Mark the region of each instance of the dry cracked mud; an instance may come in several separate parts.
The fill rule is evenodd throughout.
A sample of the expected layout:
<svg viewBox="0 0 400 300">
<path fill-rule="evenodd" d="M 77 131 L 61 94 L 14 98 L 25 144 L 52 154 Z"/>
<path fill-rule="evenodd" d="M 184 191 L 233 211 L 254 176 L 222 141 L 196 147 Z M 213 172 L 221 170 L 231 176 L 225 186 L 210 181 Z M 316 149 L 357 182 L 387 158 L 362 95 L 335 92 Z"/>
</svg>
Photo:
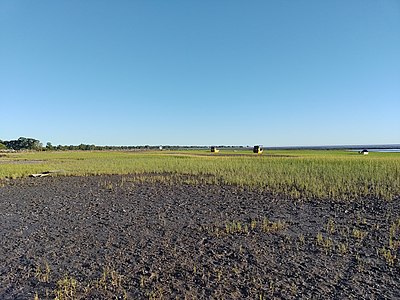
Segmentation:
<svg viewBox="0 0 400 300">
<path fill-rule="evenodd" d="M 0 189 L 0 299 L 97 299 L 320 299 L 400 299 L 400 216 L 399 199 L 390 202 L 376 199 L 362 199 L 350 202 L 312 199 L 297 201 L 249 189 L 223 185 L 197 184 L 162 176 L 149 181 L 153 175 L 140 176 L 130 175 L 106 175 L 108 176 L 24 178 L 5 182 Z"/>
</svg>

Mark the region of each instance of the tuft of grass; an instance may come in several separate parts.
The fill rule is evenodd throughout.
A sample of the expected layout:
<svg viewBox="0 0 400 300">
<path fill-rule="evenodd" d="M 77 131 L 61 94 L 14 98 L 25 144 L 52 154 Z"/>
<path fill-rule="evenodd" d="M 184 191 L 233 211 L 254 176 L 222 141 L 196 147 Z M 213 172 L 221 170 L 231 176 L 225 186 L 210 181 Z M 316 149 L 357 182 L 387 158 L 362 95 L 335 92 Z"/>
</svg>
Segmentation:
<svg viewBox="0 0 400 300">
<path fill-rule="evenodd" d="M 113 299 L 128 299 L 127 291 L 123 287 L 123 283 L 124 277 L 110 267 L 105 267 L 101 275 L 98 279 L 88 283 L 78 282 L 78 280 L 71 276 L 67 275 L 56 281 L 56 288 L 50 293 L 46 290 L 45 298 L 49 299 L 50 295 L 53 295 L 55 300 L 62 300 L 85 299 L 89 295 L 91 291 L 96 291 L 108 296 L 112 295 Z M 35 277 L 42 282 L 50 283 L 49 276 L 43 277 L 45 274 L 49 274 L 50 271 L 43 272 L 42 268 L 38 268 L 39 271 L 35 272 Z M 34 299 L 39 299 L 39 295 L 36 291 L 35 294 Z"/>
<path fill-rule="evenodd" d="M 364 239 L 366 237 L 367 233 L 368 232 L 365 232 L 357 228 L 353 228 L 352 234 L 354 238 L 355 238 L 360 241 Z"/>
<path fill-rule="evenodd" d="M 35 273 L 35 277 L 39 282 L 43 282 L 48 283 L 50 278 L 50 274 L 51 270 L 47 262 L 45 262 L 43 267 L 39 264 L 37 265 Z"/>
<path fill-rule="evenodd" d="M 339 243 L 338 246 L 338 250 L 340 254 L 344 255 L 348 253 L 348 251 L 349 247 L 347 243 Z"/>
<path fill-rule="evenodd" d="M 287 224 L 283 221 L 279 220 L 272 222 L 265 218 L 261 221 L 253 220 L 243 222 L 241 221 L 228 221 L 224 223 L 224 227 L 221 227 L 221 225 L 202 226 L 202 229 L 208 232 L 208 233 L 217 237 L 220 237 L 228 235 L 241 234 L 259 233 L 260 232 L 269 233 L 273 233 L 287 228 Z"/>
<path fill-rule="evenodd" d="M 400 249 L 400 219 L 396 220 L 398 221 L 392 222 L 392 223 L 389 230 L 389 248 L 394 251 L 398 251 L 396 250 Z"/>
<path fill-rule="evenodd" d="M 326 228 L 327 232 L 330 234 L 334 234 L 335 232 L 335 223 L 333 219 L 331 218 L 330 218 L 327 223 Z"/>
<path fill-rule="evenodd" d="M 55 295 L 55 300 L 69 300 L 76 299 L 77 281 L 75 278 L 67 276 L 66 276 L 62 279 L 58 280 L 57 285 L 57 289 L 54 291 Z"/>
<path fill-rule="evenodd" d="M 300 234 L 299 239 L 300 244 L 303 245 L 305 244 L 305 236 L 302 234 Z"/>
<path fill-rule="evenodd" d="M 316 240 L 316 244 L 324 250 L 326 254 L 327 254 L 333 250 L 333 242 L 331 238 L 329 237 L 324 237 L 320 231 L 317 235 Z"/>
<path fill-rule="evenodd" d="M 286 228 L 286 224 L 283 222 L 279 220 L 275 222 L 272 222 L 270 221 L 266 218 L 264 218 L 262 224 L 262 230 L 265 232 L 274 232 L 279 231 L 285 228 Z"/>
<path fill-rule="evenodd" d="M 379 252 L 383 257 L 388 265 L 393 266 L 394 266 L 396 258 L 396 256 L 393 252 L 392 254 L 392 250 L 388 249 L 387 249 L 383 247 L 383 248 L 380 249 Z"/>
</svg>

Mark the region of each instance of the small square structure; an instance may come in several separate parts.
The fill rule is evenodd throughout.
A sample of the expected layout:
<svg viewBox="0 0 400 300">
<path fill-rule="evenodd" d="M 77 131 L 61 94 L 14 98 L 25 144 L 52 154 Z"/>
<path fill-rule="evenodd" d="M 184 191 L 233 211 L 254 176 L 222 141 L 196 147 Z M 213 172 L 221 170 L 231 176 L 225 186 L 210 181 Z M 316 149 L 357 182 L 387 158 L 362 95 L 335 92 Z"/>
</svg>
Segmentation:
<svg viewBox="0 0 400 300">
<path fill-rule="evenodd" d="M 263 151 L 262 147 L 259 145 L 257 145 L 253 147 L 253 153 L 261 154 Z"/>
<path fill-rule="evenodd" d="M 218 153 L 219 151 L 220 150 L 216 148 L 218 147 L 212 146 L 211 147 L 211 152 L 214 153 Z"/>
</svg>

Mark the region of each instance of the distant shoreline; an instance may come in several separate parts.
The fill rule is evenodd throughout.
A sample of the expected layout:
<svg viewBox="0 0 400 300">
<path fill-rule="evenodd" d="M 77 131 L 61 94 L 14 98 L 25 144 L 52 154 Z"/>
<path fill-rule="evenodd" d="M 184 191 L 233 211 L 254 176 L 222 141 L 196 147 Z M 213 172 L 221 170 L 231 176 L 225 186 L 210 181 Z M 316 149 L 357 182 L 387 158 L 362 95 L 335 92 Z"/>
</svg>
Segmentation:
<svg viewBox="0 0 400 300">
<path fill-rule="evenodd" d="M 364 149 L 373 150 L 392 150 L 390 149 L 399 150 L 400 148 L 400 144 L 386 144 L 382 145 L 345 145 L 323 146 L 298 146 L 276 147 L 264 147 L 265 149 L 272 150 L 360 150 Z"/>
</svg>

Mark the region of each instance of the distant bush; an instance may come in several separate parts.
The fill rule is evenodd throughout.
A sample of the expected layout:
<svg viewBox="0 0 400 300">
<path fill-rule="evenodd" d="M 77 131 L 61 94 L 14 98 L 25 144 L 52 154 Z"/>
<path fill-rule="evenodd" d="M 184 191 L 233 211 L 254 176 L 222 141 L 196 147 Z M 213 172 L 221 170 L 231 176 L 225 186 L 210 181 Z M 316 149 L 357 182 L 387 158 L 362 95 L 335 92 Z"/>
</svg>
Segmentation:
<svg viewBox="0 0 400 300">
<path fill-rule="evenodd" d="M 42 149 L 42 145 L 39 140 L 38 140 L 31 138 L 20 137 L 18 140 L 4 141 L 2 141 L 2 144 L 6 146 L 5 147 L 9 149 L 20 150 L 40 150 Z"/>
</svg>

